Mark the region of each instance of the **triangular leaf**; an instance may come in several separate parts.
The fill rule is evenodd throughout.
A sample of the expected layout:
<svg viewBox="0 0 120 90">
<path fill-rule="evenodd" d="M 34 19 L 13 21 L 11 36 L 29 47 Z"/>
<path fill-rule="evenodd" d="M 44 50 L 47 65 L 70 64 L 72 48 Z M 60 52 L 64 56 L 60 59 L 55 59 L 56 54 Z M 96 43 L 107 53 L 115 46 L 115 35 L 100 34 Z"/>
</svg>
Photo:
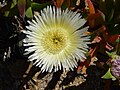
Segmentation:
<svg viewBox="0 0 120 90">
<path fill-rule="evenodd" d="M 111 68 L 109 68 L 105 75 L 104 75 L 100 78 L 107 79 L 117 79 L 111 74 L 110 69 Z"/>
<path fill-rule="evenodd" d="M 26 17 L 31 18 L 33 18 L 32 8 L 30 6 L 26 11 L 25 13 Z"/>
<path fill-rule="evenodd" d="M 17 6 L 17 0 L 13 0 L 11 7 L 12 9 L 16 4 Z"/>
</svg>

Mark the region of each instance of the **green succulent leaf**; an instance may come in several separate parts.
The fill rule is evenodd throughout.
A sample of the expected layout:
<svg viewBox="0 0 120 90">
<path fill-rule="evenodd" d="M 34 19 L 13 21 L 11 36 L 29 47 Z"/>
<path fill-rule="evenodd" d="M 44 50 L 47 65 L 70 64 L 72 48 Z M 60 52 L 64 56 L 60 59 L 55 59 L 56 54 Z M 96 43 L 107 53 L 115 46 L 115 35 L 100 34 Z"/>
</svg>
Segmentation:
<svg viewBox="0 0 120 90">
<path fill-rule="evenodd" d="M 119 11 L 120 7 L 120 0 L 115 0 L 115 6 L 114 15 L 113 19 L 114 17 L 114 21 L 118 21 L 118 19 L 120 23 L 120 9 Z"/>
<path fill-rule="evenodd" d="M 110 22 L 112 20 L 114 13 L 115 4 L 114 0 L 100 0 L 100 10 L 105 14 L 105 18 L 107 22 Z"/>
<path fill-rule="evenodd" d="M 11 16 L 9 17 L 13 16 L 18 15 L 17 1 L 18 0 L 13 0 L 13 1 L 8 3 L 8 4 L 1 8 L 0 9 L 0 14 L 3 13 L 5 13 L 3 14 L 7 17 Z"/>
<path fill-rule="evenodd" d="M 50 2 L 41 4 L 33 2 L 32 4 L 31 2 L 31 6 L 34 11 L 40 11 L 40 9 L 42 9 L 46 7 L 48 5 L 50 5 Z"/>
<path fill-rule="evenodd" d="M 33 18 L 32 8 L 30 7 L 26 10 L 25 14 L 27 18 Z"/>
<path fill-rule="evenodd" d="M 110 67 L 107 72 L 106 71 L 106 75 L 105 73 L 101 78 L 106 79 L 111 79 L 115 80 L 116 78 L 111 74 L 110 69 Z"/>
<path fill-rule="evenodd" d="M 70 7 L 70 2 L 71 4 L 70 0 L 65 0 L 62 5 L 61 7 L 63 8 L 61 9 L 65 9 Z"/>
<path fill-rule="evenodd" d="M 11 7 L 12 9 L 16 4 L 17 6 L 17 0 L 13 0 Z"/>
<path fill-rule="evenodd" d="M 19 12 L 16 4 L 14 7 L 9 10 L 11 11 L 8 11 L 8 17 L 14 17 L 15 15 L 19 15 Z"/>
</svg>

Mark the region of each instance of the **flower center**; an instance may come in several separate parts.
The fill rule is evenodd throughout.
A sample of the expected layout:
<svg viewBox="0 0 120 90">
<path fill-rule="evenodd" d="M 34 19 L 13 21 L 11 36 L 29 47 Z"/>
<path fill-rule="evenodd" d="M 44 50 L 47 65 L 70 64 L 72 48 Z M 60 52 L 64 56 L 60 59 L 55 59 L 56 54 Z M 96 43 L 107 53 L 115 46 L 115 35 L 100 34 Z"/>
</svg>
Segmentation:
<svg viewBox="0 0 120 90">
<path fill-rule="evenodd" d="M 56 54 L 63 50 L 67 44 L 68 39 L 67 36 L 68 36 L 66 32 L 65 33 L 65 29 L 64 31 L 62 30 L 56 29 L 58 30 L 51 30 L 47 32 L 43 35 L 42 41 L 42 45 L 44 49 L 45 50 L 49 53 Z"/>
</svg>

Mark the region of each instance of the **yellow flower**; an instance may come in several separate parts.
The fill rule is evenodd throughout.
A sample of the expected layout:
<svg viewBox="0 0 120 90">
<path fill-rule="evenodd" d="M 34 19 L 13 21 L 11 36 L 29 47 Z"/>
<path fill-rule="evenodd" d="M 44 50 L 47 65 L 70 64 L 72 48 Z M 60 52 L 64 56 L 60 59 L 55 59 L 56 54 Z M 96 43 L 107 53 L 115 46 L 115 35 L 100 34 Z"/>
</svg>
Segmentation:
<svg viewBox="0 0 120 90">
<path fill-rule="evenodd" d="M 34 62 L 35 65 L 40 67 L 42 72 L 46 71 L 51 72 L 51 71 L 55 71 L 55 72 L 62 69 L 65 71 L 71 69 L 72 71 L 74 67 L 77 67 L 77 62 L 83 58 L 87 58 L 86 57 L 85 55 L 88 50 L 88 48 L 87 44 L 89 44 L 90 37 L 85 33 L 87 31 L 88 27 L 87 27 L 80 29 L 85 23 L 86 21 L 85 19 L 81 19 L 81 15 L 79 13 L 70 11 L 71 10 L 65 9 L 67 10 L 62 10 L 59 8 L 56 9 L 55 7 L 47 6 L 47 8 L 45 8 L 41 11 L 40 15 L 36 15 L 35 18 L 36 19 L 31 21 L 33 22 L 28 21 L 28 23 L 31 25 L 27 26 L 26 25 L 27 30 L 23 32 L 26 34 L 26 38 L 24 40 L 24 46 L 28 46 L 27 47 L 25 50 L 26 54 L 30 54 L 28 58 L 30 62 L 31 61 L 35 61 Z"/>
</svg>

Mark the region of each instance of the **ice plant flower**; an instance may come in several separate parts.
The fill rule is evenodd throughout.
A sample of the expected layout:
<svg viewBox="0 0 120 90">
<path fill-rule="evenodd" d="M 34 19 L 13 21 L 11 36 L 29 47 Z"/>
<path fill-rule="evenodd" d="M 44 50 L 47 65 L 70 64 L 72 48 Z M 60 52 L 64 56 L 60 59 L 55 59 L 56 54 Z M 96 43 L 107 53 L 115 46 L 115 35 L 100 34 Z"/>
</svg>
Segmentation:
<svg viewBox="0 0 120 90">
<path fill-rule="evenodd" d="M 86 20 L 81 18 L 81 17 L 80 13 L 74 12 L 71 11 L 67 9 L 65 10 L 61 10 L 61 8 L 56 8 L 51 6 L 47 6 L 47 7 L 42 10 L 41 9 L 40 15 L 33 16 L 35 17 L 35 20 L 29 21 L 28 20 L 29 26 L 26 26 L 27 30 L 23 32 L 26 34 L 26 37 L 23 42 L 24 42 L 24 46 L 28 46 L 27 47 L 25 50 L 26 54 L 30 54 L 29 55 L 28 57 L 29 61 L 33 61 L 34 65 L 38 66 L 40 67 L 42 72 L 46 71 L 50 72 L 54 71 L 55 72 L 62 69 L 62 70 L 66 71 L 67 70 L 73 70 L 73 68 L 77 67 L 77 62 L 80 60 L 87 57 L 85 55 L 88 50 L 88 45 L 86 45 L 90 43 L 90 39 L 89 34 L 88 36 L 86 32 L 88 28 L 89 27 L 82 28 L 82 27 L 86 22 Z"/>
<path fill-rule="evenodd" d="M 120 80 L 120 56 L 115 53 L 117 52 L 113 52 L 109 53 L 111 52 L 105 52 L 107 53 L 110 58 L 111 56 L 111 66 L 110 70 L 113 76 L 119 80 Z"/>
<path fill-rule="evenodd" d="M 111 69 L 112 74 L 118 79 L 120 80 L 120 57 L 117 58 L 112 60 L 112 64 Z"/>
</svg>

